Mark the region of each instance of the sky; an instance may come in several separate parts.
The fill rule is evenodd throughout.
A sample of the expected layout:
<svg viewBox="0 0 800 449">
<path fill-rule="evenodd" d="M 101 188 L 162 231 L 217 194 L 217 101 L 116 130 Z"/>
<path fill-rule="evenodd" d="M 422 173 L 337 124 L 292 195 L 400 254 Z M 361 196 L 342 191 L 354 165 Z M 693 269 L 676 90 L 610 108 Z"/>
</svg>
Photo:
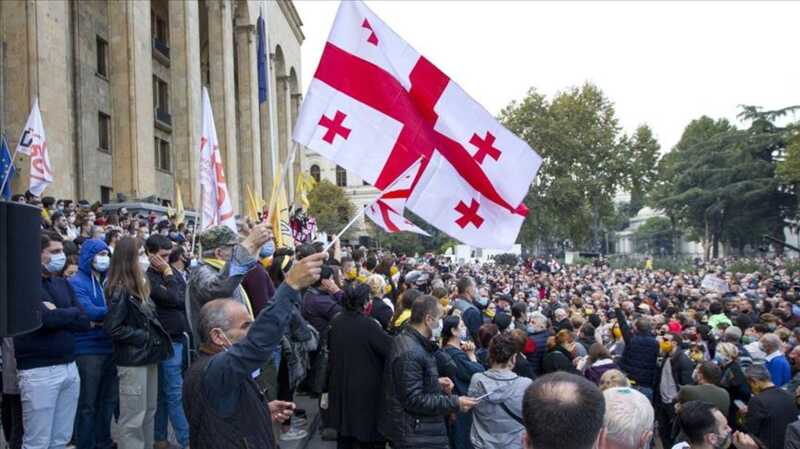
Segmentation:
<svg viewBox="0 0 800 449">
<path fill-rule="evenodd" d="M 560 91 L 592 81 L 613 101 L 622 129 L 629 134 L 640 124 L 649 124 L 665 152 L 677 143 L 686 124 L 702 115 L 727 118 L 741 126 L 736 117 L 741 104 L 758 105 L 770 110 L 800 104 L 800 60 L 798 56 L 800 2 L 690 1 L 657 2 L 653 1 L 586 2 L 467 1 L 378 0 L 365 2 L 391 28 L 495 115 L 513 100 L 523 98 L 531 86 L 550 98 Z M 306 38 L 302 45 L 303 87 L 305 92 L 313 75 L 340 2 L 333 0 L 295 0 Z"/>
</svg>

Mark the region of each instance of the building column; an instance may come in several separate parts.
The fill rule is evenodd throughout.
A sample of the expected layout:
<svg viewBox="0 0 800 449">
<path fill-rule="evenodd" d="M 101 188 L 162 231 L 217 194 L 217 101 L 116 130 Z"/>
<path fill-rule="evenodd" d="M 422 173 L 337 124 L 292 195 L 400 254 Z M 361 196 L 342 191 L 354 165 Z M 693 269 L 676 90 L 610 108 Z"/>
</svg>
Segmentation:
<svg viewBox="0 0 800 449">
<path fill-rule="evenodd" d="M 112 112 L 112 152 L 113 188 L 116 193 L 122 193 L 137 198 L 145 197 L 156 193 L 154 143 L 154 129 L 152 47 L 151 17 L 150 0 L 119 0 L 108 2 L 109 31 L 110 35 L 110 81 Z"/>
<path fill-rule="evenodd" d="M 239 198 L 239 182 L 230 182 L 238 179 L 239 175 L 238 170 L 236 107 L 232 7 L 229 0 L 209 0 L 205 2 L 208 7 L 209 63 L 210 80 L 209 91 L 219 143 L 221 153 L 224 163 L 224 171 L 227 181 L 227 187 L 231 200 L 231 204 L 235 207 L 241 204 Z"/>
<path fill-rule="evenodd" d="M 169 12 L 171 55 L 170 65 L 172 90 L 173 126 L 172 134 L 175 151 L 175 178 L 181 192 L 184 206 L 188 208 L 196 208 L 199 203 L 198 171 L 199 163 L 199 131 L 201 127 L 201 77 L 199 35 L 199 6 L 197 2 L 190 1 L 170 2 Z"/>
<path fill-rule="evenodd" d="M 261 143 L 258 86 L 256 26 L 251 24 L 237 24 L 236 40 L 237 58 L 237 84 L 239 139 L 239 186 L 243 205 L 247 199 L 246 194 L 248 186 L 257 197 L 262 192 L 261 165 Z"/>
<path fill-rule="evenodd" d="M 300 105 L 302 101 L 302 93 L 292 93 L 290 99 L 290 136 L 289 134 L 290 143 L 289 141 L 290 148 L 295 144 L 291 139 L 291 134 L 297 121 Z M 302 169 L 305 151 L 304 147 L 297 148 L 289 180 L 291 186 L 294 191 L 299 175 Z"/>
<path fill-rule="evenodd" d="M 77 181 L 75 173 L 75 160 L 74 121 L 72 115 L 73 100 L 71 60 L 73 56 L 70 8 L 68 2 L 40 2 L 20 0 L 3 1 L 0 32 L 6 45 L 0 67 L 4 72 L 3 100 L 4 110 L 2 116 L 4 123 L 0 123 L 5 130 L 10 152 L 14 151 L 30 111 L 34 98 L 38 96 L 47 141 L 48 153 L 54 180 L 42 195 L 66 198 L 73 198 L 77 193 Z M 30 163 L 28 156 L 16 155 L 17 174 L 12 183 L 14 193 L 24 193 L 29 185 Z"/>
<path fill-rule="evenodd" d="M 289 149 L 289 128 L 290 124 L 289 109 L 289 89 L 288 76 L 276 76 L 276 119 L 277 123 L 276 126 L 278 146 L 278 159 L 279 163 L 277 168 L 278 172 L 276 176 L 282 176 L 281 171 L 287 158 Z"/>
</svg>

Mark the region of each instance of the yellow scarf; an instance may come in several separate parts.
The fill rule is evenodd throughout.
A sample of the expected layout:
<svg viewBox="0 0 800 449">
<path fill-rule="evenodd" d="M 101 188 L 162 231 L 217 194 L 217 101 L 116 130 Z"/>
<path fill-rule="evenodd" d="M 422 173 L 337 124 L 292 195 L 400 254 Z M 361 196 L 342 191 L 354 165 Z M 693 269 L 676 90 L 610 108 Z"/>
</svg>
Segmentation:
<svg viewBox="0 0 800 449">
<path fill-rule="evenodd" d="M 243 287 L 240 284 L 237 288 L 239 289 L 241 297 L 248 311 L 250 318 L 254 319 L 253 311 L 250 302 L 249 297 Z M 209 265 L 220 271 L 224 268 L 226 262 L 222 260 L 214 258 L 204 258 L 203 261 Z"/>
</svg>

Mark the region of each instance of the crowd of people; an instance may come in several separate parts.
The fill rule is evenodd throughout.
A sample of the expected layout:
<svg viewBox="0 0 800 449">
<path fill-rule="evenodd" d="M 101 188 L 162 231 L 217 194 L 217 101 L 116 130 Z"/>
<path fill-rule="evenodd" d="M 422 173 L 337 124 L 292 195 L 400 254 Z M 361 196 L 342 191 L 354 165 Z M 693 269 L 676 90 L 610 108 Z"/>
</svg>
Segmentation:
<svg viewBox="0 0 800 449">
<path fill-rule="evenodd" d="M 767 260 L 769 273 L 729 273 L 727 260 L 699 264 L 695 272 L 671 272 L 642 268 L 612 269 L 605 265 L 563 266 L 553 259 L 534 258 L 503 266 L 492 262 L 455 264 L 445 256 L 430 254 L 412 257 L 384 250 L 311 242 L 276 249 L 269 227 L 243 220 L 237 230 L 215 225 L 193 236 L 192 227 L 172 217 L 104 211 L 101 205 L 44 198 L 35 205 L 41 207 L 42 328 L 3 341 L 2 425 L 10 448 L 124 448 L 269 448 L 307 436 L 309 416 L 294 403 L 299 393 L 318 400 L 324 437 L 336 440 L 338 448 L 567 449 L 648 449 L 652 447 L 706 449 L 800 449 L 800 296 L 800 277 L 787 271 L 780 259 Z"/>
</svg>

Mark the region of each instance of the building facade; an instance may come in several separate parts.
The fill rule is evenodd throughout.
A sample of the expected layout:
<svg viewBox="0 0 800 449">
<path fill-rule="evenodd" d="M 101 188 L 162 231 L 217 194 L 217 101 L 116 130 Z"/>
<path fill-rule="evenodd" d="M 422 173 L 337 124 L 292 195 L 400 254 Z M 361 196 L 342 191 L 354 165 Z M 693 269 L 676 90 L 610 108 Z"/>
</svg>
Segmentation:
<svg viewBox="0 0 800 449">
<path fill-rule="evenodd" d="M 54 182 L 43 195 L 108 202 L 122 198 L 133 199 L 155 196 L 162 204 L 173 203 L 178 185 L 186 208 L 196 207 L 199 197 L 197 170 L 199 161 L 202 86 L 208 86 L 228 187 L 235 210 L 242 211 L 247 187 L 269 199 L 274 178 L 293 149 L 290 135 L 300 106 L 302 22 L 291 0 L 96 0 L 66 1 L 0 0 L 0 125 L 13 151 L 34 99 L 38 96 L 44 124 Z M 267 101 L 259 102 L 257 18 L 265 18 L 268 77 Z M 23 154 L 14 159 L 18 174 L 12 186 L 16 193 L 24 192 L 28 184 L 29 161 Z M 289 191 L 293 191 L 293 180 L 303 165 L 303 150 L 298 152 L 288 179 Z"/>
</svg>

